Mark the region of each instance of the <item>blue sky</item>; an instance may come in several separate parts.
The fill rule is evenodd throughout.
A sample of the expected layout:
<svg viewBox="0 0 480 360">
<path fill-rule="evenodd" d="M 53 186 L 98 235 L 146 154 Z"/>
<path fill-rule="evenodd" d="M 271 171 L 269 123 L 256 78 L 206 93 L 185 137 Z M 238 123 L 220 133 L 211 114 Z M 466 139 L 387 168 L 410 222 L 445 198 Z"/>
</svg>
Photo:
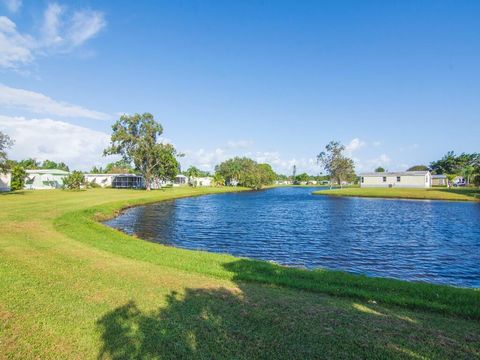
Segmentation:
<svg viewBox="0 0 480 360">
<path fill-rule="evenodd" d="M 165 128 L 164 137 L 187 155 L 182 160 L 183 167 L 193 164 L 207 170 L 223 160 L 235 155 L 246 155 L 272 164 L 277 171 L 289 174 L 294 163 L 302 171 L 317 173 L 321 171 L 315 163 L 315 155 L 331 140 L 338 140 L 347 145 L 349 155 L 355 159 L 358 171 L 370 171 L 380 165 L 390 170 L 402 170 L 407 166 L 436 160 L 449 150 L 460 152 L 479 152 L 480 116 L 480 1 L 299 1 L 64 1 L 60 2 L 0 0 L 0 128 L 17 140 L 10 154 L 12 158 L 32 157 L 62 161 L 84 170 L 111 160 L 100 155 L 108 140 L 111 125 L 120 113 L 152 112 Z"/>
</svg>

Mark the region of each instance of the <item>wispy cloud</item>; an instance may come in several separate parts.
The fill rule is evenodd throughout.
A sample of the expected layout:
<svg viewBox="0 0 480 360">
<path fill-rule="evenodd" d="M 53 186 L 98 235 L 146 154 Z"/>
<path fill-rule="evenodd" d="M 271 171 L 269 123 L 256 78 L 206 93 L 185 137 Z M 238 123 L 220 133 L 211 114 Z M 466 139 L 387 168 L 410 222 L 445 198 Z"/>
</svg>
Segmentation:
<svg viewBox="0 0 480 360">
<path fill-rule="evenodd" d="M 53 115 L 61 117 L 67 117 L 86 118 L 98 120 L 107 120 L 111 118 L 111 116 L 105 113 L 92 110 L 76 105 L 70 104 L 65 102 L 57 101 L 43 94 L 27 90 L 9 87 L 0 83 L 0 105 L 6 107 L 19 108 L 33 113 Z"/>
<path fill-rule="evenodd" d="M 5 6 L 10 12 L 15 13 L 19 10 L 22 5 L 22 0 L 4 0 L 2 1 Z"/>
<path fill-rule="evenodd" d="M 50 3 L 45 10 L 41 22 L 40 32 L 37 34 L 31 34 L 21 33 L 14 22 L 6 16 L 0 16 L 0 67 L 15 70 L 33 62 L 37 56 L 44 56 L 54 53 L 65 53 L 70 52 L 79 47 L 99 33 L 106 25 L 105 17 L 103 13 L 98 11 L 87 9 L 69 11 L 68 8 L 57 3 Z"/>
<path fill-rule="evenodd" d="M 0 115 L 0 129 L 14 139 L 15 143 L 9 153 L 10 158 L 18 160 L 29 157 L 33 157 L 41 161 L 48 159 L 55 161 L 62 161 L 68 164 L 72 169 L 88 170 L 93 166 L 98 166 L 103 165 L 112 160 L 107 158 L 102 157 L 103 150 L 108 146 L 110 138 L 108 134 L 68 123 L 51 119 L 27 119 L 23 117 L 12 117 Z"/>
<path fill-rule="evenodd" d="M 231 140 L 227 142 L 227 146 L 230 148 L 235 149 L 244 149 L 249 147 L 253 145 L 253 141 L 249 140 Z"/>
<path fill-rule="evenodd" d="M 347 155 L 351 156 L 354 152 L 364 147 L 365 147 L 366 143 L 360 139 L 358 138 L 353 138 L 345 147 L 345 148 Z"/>
</svg>

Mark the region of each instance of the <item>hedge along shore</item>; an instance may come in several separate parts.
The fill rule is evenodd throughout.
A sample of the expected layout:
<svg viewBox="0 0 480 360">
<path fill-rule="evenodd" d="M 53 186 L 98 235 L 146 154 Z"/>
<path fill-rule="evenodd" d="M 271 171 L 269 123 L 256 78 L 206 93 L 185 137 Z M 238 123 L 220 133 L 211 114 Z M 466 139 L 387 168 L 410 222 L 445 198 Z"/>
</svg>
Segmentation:
<svg viewBox="0 0 480 360">
<path fill-rule="evenodd" d="M 93 358 L 182 357 L 251 357 L 288 358 L 294 356 L 324 358 L 348 358 L 349 354 L 361 354 L 365 357 L 405 357 L 405 354 L 438 357 L 445 355 L 478 356 L 480 352 L 480 293 L 475 290 L 374 278 L 324 270 L 310 271 L 283 267 L 269 263 L 225 255 L 178 249 L 147 242 L 107 227 L 97 221 L 111 217 L 126 207 L 190 196 L 241 190 L 228 188 L 176 188 L 163 191 L 146 192 L 129 190 L 96 189 L 77 192 L 64 191 L 24 192 L 1 195 L 0 225 L 2 229 L 0 240 L 0 347 L 7 358 L 48 358 L 71 357 Z M 440 335 L 450 341 L 434 340 Z"/>
</svg>

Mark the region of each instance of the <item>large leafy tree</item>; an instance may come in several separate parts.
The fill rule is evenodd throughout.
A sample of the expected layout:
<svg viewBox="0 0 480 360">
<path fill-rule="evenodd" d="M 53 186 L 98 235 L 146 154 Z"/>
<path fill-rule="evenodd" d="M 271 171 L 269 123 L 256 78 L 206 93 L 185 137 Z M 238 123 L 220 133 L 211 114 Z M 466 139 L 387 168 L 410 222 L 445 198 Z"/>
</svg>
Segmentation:
<svg viewBox="0 0 480 360">
<path fill-rule="evenodd" d="M 376 173 L 381 173 L 385 172 L 385 169 L 382 167 L 377 167 L 375 170 Z"/>
<path fill-rule="evenodd" d="M 163 128 L 154 118 L 152 114 L 148 113 L 143 114 L 123 115 L 115 123 L 112 127 L 111 143 L 109 147 L 104 151 L 104 155 L 110 155 L 117 154 L 121 155 L 123 160 L 129 163 L 133 163 L 136 171 L 140 172 L 145 180 L 146 189 L 150 190 L 152 182 L 156 178 L 172 178 L 178 173 L 179 165 L 176 157 L 179 155 L 172 145 L 159 143 L 158 138 L 163 132 Z"/>
<path fill-rule="evenodd" d="M 0 131 L 0 172 L 6 171 L 8 166 L 7 157 L 7 149 L 11 147 L 13 145 L 13 141 L 12 140 L 9 136 L 5 134 Z"/>
<path fill-rule="evenodd" d="M 59 163 L 46 159 L 48 160 L 43 161 L 43 162 L 40 167 L 43 169 L 54 169 L 63 170 L 68 172 L 69 171 L 69 167 L 63 162 L 59 162 Z"/>
<path fill-rule="evenodd" d="M 461 174 L 467 166 L 472 166 L 475 170 L 475 172 L 480 172 L 480 153 L 473 153 L 471 154 L 463 153 L 457 156 L 453 151 L 450 151 L 439 160 L 435 161 L 430 164 L 430 168 L 437 174 Z"/>
<path fill-rule="evenodd" d="M 317 162 L 322 165 L 326 172 L 330 175 L 331 179 L 341 185 L 343 180 L 344 182 L 355 178 L 354 161 L 343 154 L 345 147 L 340 142 L 332 141 L 326 145 L 325 150 L 318 154 L 317 158 Z"/>
<path fill-rule="evenodd" d="M 260 189 L 264 185 L 270 184 L 275 180 L 276 175 L 268 164 L 259 164 L 253 160 L 245 157 L 235 157 L 235 158 L 227 160 L 216 166 L 216 174 L 224 179 L 227 184 L 233 184 L 237 183 L 239 185 L 256 189 Z"/>
</svg>

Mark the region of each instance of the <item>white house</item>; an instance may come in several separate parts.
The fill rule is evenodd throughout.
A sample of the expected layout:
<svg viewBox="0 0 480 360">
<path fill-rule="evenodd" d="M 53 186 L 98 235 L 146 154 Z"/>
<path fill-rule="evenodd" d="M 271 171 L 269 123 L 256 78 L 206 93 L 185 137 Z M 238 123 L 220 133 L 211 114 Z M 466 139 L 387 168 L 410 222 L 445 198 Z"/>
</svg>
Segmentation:
<svg viewBox="0 0 480 360">
<path fill-rule="evenodd" d="M 111 187 L 114 177 L 121 174 L 85 174 L 85 181 L 91 184 L 93 183 L 98 185 L 102 187 Z"/>
<path fill-rule="evenodd" d="M 139 175 L 133 174 L 85 174 L 85 181 L 91 184 L 94 183 L 102 187 L 123 188 L 142 188 L 145 186 L 143 177 Z"/>
<path fill-rule="evenodd" d="M 413 188 L 430 188 L 432 185 L 432 179 L 430 171 L 406 171 L 404 172 L 382 172 L 366 173 L 360 174 L 360 187 L 390 187 Z"/>
<path fill-rule="evenodd" d="M 197 177 L 189 179 L 192 186 L 203 186 L 205 187 L 212 186 L 213 178 L 211 177 Z"/>
<path fill-rule="evenodd" d="M 432 186 L 447 186 L 448 184 L 448 179 L 446 175 L 445 175 L 439 174 L 441 175 L 432 175 Z"/>
<path fill-rule="evenodd" d="M 0 192 L 10 191 L 11 189 L 11 173 L 0 173 Z"/>
<path fill-rule="evenodd" d="M 25 180 L 25 184 L 24 188 L 32 190 L 51 189 L 63 188 L 63 180 L 69 173 L 66 171 L 55 169 L 38 169 L 36 170 L 26 170 L 27 176 Z"/>
<path fill-rule="evenodd" d="M 182 174 L 179 174 L 175 177 L 173 185 L 174 186 L 186 185 L 188 181 L 188 180 L 186 176 Z"/>
</svg>

